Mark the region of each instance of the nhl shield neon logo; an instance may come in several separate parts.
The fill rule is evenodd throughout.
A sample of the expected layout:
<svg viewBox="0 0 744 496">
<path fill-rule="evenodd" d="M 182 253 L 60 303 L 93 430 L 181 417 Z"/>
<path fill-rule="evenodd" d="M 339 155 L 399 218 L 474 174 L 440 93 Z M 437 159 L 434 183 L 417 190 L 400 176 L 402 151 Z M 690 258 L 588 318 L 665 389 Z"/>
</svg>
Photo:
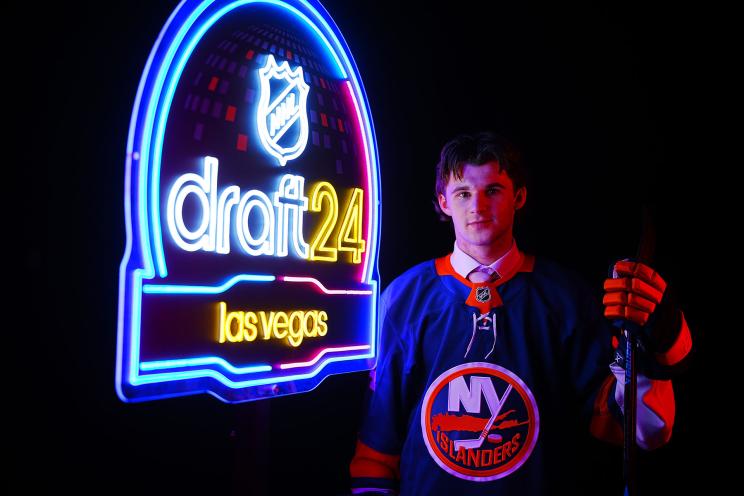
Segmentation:
<svg viewBox="0 0 744 496">
<path fill-rule="evenodd" d="M 307 97 L 309 92 L 309 86 L 305 83 L 302 66 L 297 66 L 293 71 L 285 60 L 280 66 L 272 55 L 268 55 L 267 62 L 258 72 L 260 83 L 260 95 L 257 113 L 257 127 L 260 140 L 265 150 L 279 161 L 280 166 L 284 166 L 287 162 L 300 156 L 304 150 L 308 139 Z"/>
<path fill-rule="evenodd" d="M 539 431 L 539 412 L 532 393 L 522 380 L 512 372 L 502 367 L 486 362 L 473 362 L 454 367 L 441 374 L 427 389 L 421 409 L 421 424 L 423 440 L 433 460 L 446 472 L 459 478 L 476 482 L 487 482 L 505 477 L 519 469 L 529 458 L 536 443 Z"/>
</svg>

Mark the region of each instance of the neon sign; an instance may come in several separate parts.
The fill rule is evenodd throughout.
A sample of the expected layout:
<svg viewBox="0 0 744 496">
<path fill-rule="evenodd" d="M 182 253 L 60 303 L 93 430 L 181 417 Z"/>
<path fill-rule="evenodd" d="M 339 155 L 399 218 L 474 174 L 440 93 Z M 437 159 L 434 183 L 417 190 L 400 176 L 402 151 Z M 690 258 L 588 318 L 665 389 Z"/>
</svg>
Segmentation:
<svg viewBox="0 0 744 496">
<path fill-rule="evenodd" d="M 150 55 L 140 83 L 130 125 L 125 183 L 126 247 L 120 270 L 116 387 L 122 401 L 139 401 L 206 392 L 231 403 L 312 390 L 328 375 L 370 369 L 376 355 L 377 262 L 379 205 L 378 159 L 371 116 L 360 77 L 342 36 L 326 11 L 314 0 L 249 0 L 227 1 L 186 0 L 172 13 Z"/>
<path fill-rule="evenodd" d="M 265 66 L 259 70 L 260 82 L 260 98 L 257 114 L 257 127 L 262 144 L 267 151 L 279 160 L 280 165 L 284 166 L 287 162 L 301 155 L 306 145 L 308 136 L 308 123 L 306 105 L 309 87 L 304 81 L 302 67 L 299 66 L 292 72 L 287 61 L 278 66 L 273 55 L 269 55 Z M 286 146 L 280 144 L 286 133 L 297 121 L 299 128 L 298 137 Z M 283 81 L 287 83 L 281 90 L 278 95 L 272 95 L 270 80 Z"/>
<path fill-rule="evenodd" d="M 303 212 L 307 210 L 308 199 L 303 195 L 305 177 L 288 174 L 282 175 L 278 191 L 272 194 L 273 201 L 261 190 L 251 190 L 242 195 L 239 186 L 229 186 L 218 193 L 218 177 L 219 161 L 214 157 L 205 157 L 204 162 L 204 172 L 202 176 L 192 173 L 182 174 L 170 189 L 167 202 L 167 217 L 168 231 L 176 244 L 185 251 L 213 251 L 224 254 L 230 253 L 230 225 L 234 226 L 235 234 L 244 252 L 252 256 L 265 255 L 287 256 L 289 239 L 296 254 L 302 258 L 308 258 L 308 247 L 303 238 Z M 194 195 L 198 202 L 199 214 L 198 228 L 192 232 L 184 223 L 184 204 L 188 195 Z M 260 218 L 260 234 L 256 237 L 251 231 L 249 221 L 252 213 Z M 235 206 L 235 218 L 231 219 L 233 208 Z M 254 208 L 258 208 L 258 214 L 254 213 Z"/>
</svg>

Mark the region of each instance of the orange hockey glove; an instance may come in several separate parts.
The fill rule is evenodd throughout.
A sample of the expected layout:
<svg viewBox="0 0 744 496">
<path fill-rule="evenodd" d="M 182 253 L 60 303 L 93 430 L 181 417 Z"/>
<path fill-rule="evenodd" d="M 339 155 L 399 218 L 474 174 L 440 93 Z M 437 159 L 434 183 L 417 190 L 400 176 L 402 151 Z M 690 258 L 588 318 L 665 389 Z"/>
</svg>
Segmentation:
<svg viewBox="0 0 744 496">
<path fill-rule="evenodd" d="M 603 303 L 605 307 L 604 316 L 613 320 L 614 327 L 635 330 L 639 338 L 639 346 L 643 356 L 639 363 L 641 371 L 651 378 L 669 378 L 681 370 L 681 360 L 689 353 L 691 346 L 690 334 L 683 316 L 677 305 L 673 290 L 669 288 L 666 281 L 652 268 L 640 262 L 625 259 L 617 262 L 612 268 L 611 277 L 605 280 Z M 624 338 L 621 333 L 618 349 L 624 350 Z M 623 353 L 616 353 L 616 360 L 622 366 Z"/>
</svg>

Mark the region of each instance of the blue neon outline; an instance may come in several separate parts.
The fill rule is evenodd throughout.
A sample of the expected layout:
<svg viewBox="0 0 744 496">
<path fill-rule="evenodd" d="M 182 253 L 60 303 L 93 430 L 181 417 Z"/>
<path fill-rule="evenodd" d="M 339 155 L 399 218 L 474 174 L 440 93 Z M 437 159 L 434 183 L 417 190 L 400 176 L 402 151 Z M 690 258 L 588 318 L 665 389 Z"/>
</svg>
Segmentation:
<svg viewBox="0 0 744 496">
<path fill-rule="evenodd" d="M 162 59 L 154 84 L 154 88 L 149 100 L 141 153 L 141 164 L 150 164 L 150 151 L 153 122 L 158 117 L 158 133 L 155 137 L 155 148 L 153 152 L 154 160 L 151 175 L 150 186 L 155 193 L 152 199 L 154 208 L 153 216 L 153 235 L 152 242 L 155 248 L 156 266 L 158 274 L 161 278 L 167 277 L 167 271 L 162 244 L 162 231 L 159 220 L 159 176 L 160 156 L 162 152 L 162 137 L 160 130 L 164 127 L 170 108 L 172 93 L 166 93 L 166 101 L 161 99 L 164 81 L 171 75 L 170 69 L 175 52 L 182 47 L 182 41 L 193 22 L 189 20 L 198 18 L 210 5 L 212 0 L 200 4 L 191 14 L 170 42 L 168 49 Z M 147 197 L 147 178 L 146 169 L 141 169 L 141 174 L 140 195 Z M 140 200 L 140 206 L 143 211 L 141 219 L 147 219 L 147 200 Z M 176 81 L 175 85 L 180 78 L 181 66 Z M 185 4 L 187 0 L 179 4 L 179 8 Z M 158 214 L 157 219 L 154 214 Z"/>
<path fill-rule="evenodd" d="M 144 371 L 159 370 L 171 368 L 182 368 L 203 365 L 218 365 L 232 373 L 237 375 L 272 371 L 271 365 L 255 365 L 243 367 L 236 367 L 220 357 L 208 356 L 185 359 L 163 360 L 144 362 L 140 363 L 140 369 Z"/>
<path fill-rule="evenodd" d="M 130 378 L 129 385 L 137 386 L 137 368 L 133 365 L 139 362 L 142 280 L 155 277 L 147 212 L 147 173 L 150 155 L 153 120 L 160 118 L 159 133 L 169 113 L 173 90 L 165 113 L 160 103 L 163 86 L 173 57 L 187 33 L 183 26 L 192 26 L 197 18 L 210 6 L 218 2 L 211 0 L 200 2 L 183 0 L 170 15 L 153 46 L 140 80 L 133 108 L 127 145 L 125 180 L 125 216 L 126 244 L 120 268 L 117 345 L 116 392 L 123 401 L 134 401 L 150 398 L 163 398 L 205 392 L 224 400 L 218 391 L 194 389 L 175 392 L 159 391 L 128 395 L 123 389 L 128 385 L 122 380 L 125 367 Z M 370 256 L 372 260 L 367 269 L 366 284 L 374 286 L 370 323 L 368 330 L 371 352 L 364 355 L 330 358 L 318 364 L 314 373 L 267 379 L 259 383 L 273 383 L 315 377 L 327 364 L 344 360 L 376 358 L 376 327 L 377 281 L 373 279 L 377 272 L 376 254 L 379 248 L 380 200 L 379 193 L 379 165 L 374 128 L 368 100 L 357 68 L 347 44 L 328 12 L 318 2 L 296 1 L 307 9 L 309 15 L 320 22 L 336 48 L 331 47 L 318 28 L 294 7 L 271 0 L 245 0 L 231 3 L 219 11 L 220 16 L 231 9 L 251 3 L 264 3 L 286 8 L 305 21 L 323 41 L 344 76 L 349 78 L 360 106 L 369 157 L 367 173 L 371 174 L 375 211 L 370 213 L 373 217 Z M 169 39 L 166 56 L 159 56 L 160 48 L 177 18 L 187 17 L 186 21 L 179 20 L 181 29 Z M 132 201 L 137 204 L 137 219 L 138 245 L 142 251 L 133 258 L 134 230 Z M 138 189 L 132 190 L 133 160 L 137 166 Z M 155 253 L 163 262 L 158 274 L 164 278 L 167 273 L 163 254 Z M 156 240 L 162 250 L 162 230 L 157 216 L 156 232 L 160 235 Z M 158 168 L 162 152 L 162 132 L 160 146 L 155 149 Z M 158 61 L 155 81 L 150 77 L 155 60 Z M 215 377 L 211 372 L 201 376 L 191 374 L 192 377 Z M 172 376 L 172 380 L 189 379 L 183 376 Z M 317 382 L 303 392 L 312 390 L 321 383 Z M 252 383 L 233 383 L 239 388 Z M 143 145 L 139 150 L 134 149 L 135 142 Z M 157 374 L 168 381 L 169 374 Z M 171 89 L 175 88 L 174 80 L 171 73 Z M 175 41 L 178 34 L 182 34 L 177 45 Z M 141 105 L 145 94 L 147 106 Z M 340 54 L 344 64 L 337 59 Z M 345 67 L 350 69 L 347 77 Z M 149 290 L 155 285 L 147 285 Z"/>
<path fill-rule="evenodd" d="M 370 353 L 336 357 L 329 357 L 318 363 L 314 369 L 307 373 L 283 376 L 275 376 L 259 379 L 243 381 L 234 381 L 227 377 L 217 370 L 206 369 L 191 371 L 175 372 L 138 376 L 136 382 L 132 382 L 132 385 L 139 385 L 178 380 L 204 378 L 209 377 L 232 389 L 247 388 L 253 386 L 268 384 L 276 384 L 284 382 L 314 378 L 330 363 L 346 361 L 357 359 L 373 358 L 375 346 L 373 341 Z M 369 328 L 374 332 L 376 321 L 376 307 L 377 293 L 376 290 L 373 294 L 372 319 L 373 326 Z M 202 357 L 202 359 L 215 358 L 231 368 L 235 367 L 218 357 Z"/>
<path fill-rule="evenodd" d="M 200 4 L 181 27 L 169 46 L 155 80 L 155 87 L 149 101 L 140 160 L 140 164 L 149 164 L 151 129 L 157 114 L 158 120 L 150 179 L 150 209 L 153 234 L 152 238 L 158 275 L 162 278 L 167 277 L 167 267 L 163 248 L 159 198 L 160 194 L 160 164 L 165 128 L 173 97 L 182 72 L 194 49 L 209 28 L 223 16 L 236 8 L 253 3 L 263 3 L 283 8 L 293 13 L 307 24 L 324 44 L 333 57 L 343 78 L 350 78 L 358 102 L 364 102 L 360 107 L 364 123 L 368 124 L 364 130 L 367 136 L 367 144 L 370 160 L 369 168 L 373 174 L 372 185 L 377 212 L 373 219 L 374 242 L 369 257 L 374 261 L 378 247 L 379 195 L 378 191 L 379 171 L 376 140 L 374 138 L 374 125 L 370 116 L 369 104 L 355 62 L 345 54 L 349 48 L 339 30 L 331 27 L 324 17 L 331 17 L 320 4 L 317 12 L 304 0 L 299 0 L 315 16 L 334 39 L 334 43 L 339 50 L 334 50 L 318 28 L 302 13 L 293 7 L 276 0 L 238 0 L 222 8 L 214 14 L 197 30 L 181 53 L 174 72 L 170 70 L 175 53 L 183 46 L 183 42 L 197 19 L 207 8 L 217 2 L 208 0 Z M 139 201 L 141 218 L 146 219 L 147 201 Z M 342 57 L 346 65 L 353 70 L 347 75 L 343 64 L 339 61 L 337 51 Z M 143 188 L 147 174 L 140 174 L 140 191 L 148 191 Z M 164 99 L 160 98 L 165 79 L 169 80 Z M 368 267 L 364 283 L 372 279 L 372 268 Z M 149 228 L 144 237 L 149 248 Z M 153 50 L 151 57 L 156 51 L 157 45 Z M 184 0 L 177 10 L 186 2 Z M 148 222 L 141 223 L 146 227 Z M 170 20 L 176 15 L 175 11 Z"/>
<path fill-rule="evenodd" d="M 133 317 L 132 322 L 135 331 L 132 337 L 132 345 L 130 349 L 129 376 L 129 383 L 134 385 L 138 375 L 138 369 L 131 364 L 139 364 L 139 359 L 141 320 L 141 296 L 140 292 L 142 287 L 141 271 L 135 271 L 135 282 L 133 290 L 133 309 L 132 313 Z"/>
<path fill-rule="evenodd" d="M 223 374 L 219 371 L 211 369 L 203 369 L 199 370 L 130 376 L 130 383 L 134 386 L 138 385 L 179 380 L 211 377 L 226 386 L 232 389 L 246 388 L 252 386 L 267 384 L 275 384 L 297 380 L 310 379 L 315 377 L 330 363 L 359 359 L 374 358 L 376 349 L 374 334 L 376 327 L 376 306 L 378 295 L 375 281 L 373 281 L 374 290 L 372 294 L 373 298 L 370 314 L 371 325 L 369 329 L 371 347 L 369 353 L 335 357 L 329 357 L 317 363 L 311 371 L 303 374 L 273 376 L 268 378 L 243 381 L 234 381 Z M 200 359 L 212 359 L 223 362 L 233 368 L 236 368 L 220 357 L 204 357 Z"/>
<path fill-rule="evenodd" d="M 380 175 L 377 151 L 377 144 L 374 131 L 374 125 L 371 115 L 371 111 L 362 80 L 348 44 L 327 10 L 318 2 L 316 7 L 325 28 L 335 37 L 334 42 L 341 48 L 340 53 L 347 66 L 351 68 L 350 75 L 353 89 L 355 90 L 358 102 L 362 103 L 360 110 L 363 114 L 363 124 L 366 123 L 367 144 L 370 154 L 370 168 L 373 175 L 372 185 L 374 193 L 376 212 L 373 219 L 373 237 L 376 242 L 372 244 L 375 252 L 370 252 L 369 256 L 372 261 L 367 268 L 367 277 L 365 282 L 370 283 L 377 268 L 376 252 L 379 248 L 379 224 L 381 216 L 381 209 L 379 191 L 379 183 Z M 312 10 L 313 6 L 305 0 L 298 0 Z"/>
<path fill-rule="evenodd" d="M 268 384 L 276 384 L 291 381 L 315 378 L 325 366 L 332 363 L 364 358 L 373 358 L 372 353 L 364 355 L 359 355 L 339 357 L 332 357 L 323 361 L 321 365 L 309 373 L 290 376 L 271 377 L 260 379 L 241 381 L 234 381 L 228 378 L 219 371 L 210 369 L 205 369 L 193 371 L 175 372 L 160 374 L 150 374 L 139 376 L 136 383 L 131 383 L 134 385 L 140 385 L 187 379 L 212 378 L 218 381 L 222 384 L 232 389 L 239 389 Z"/>
<path fill-rule="evenodd" d="M 160 32 L 149 55 L 141 77 L 134 103 L 127 142 L 127 151 L 125 189 L 125 214 L 127 237 L 127 244 L 125 250 L 125 255 L 122 260 L 121 268 L 122 274 L 132 254 L 132 229 L 131 204 L 133 193 L 131 187 L 131 171 L 133 155 L 137 152 L 138 174 L 138 187 L 135 200 L 139 209 L 139 215 L 137 221 L 140 238 L 140 246 L 143 251 L 143 266 L 149 275 L 152 271 L 152 257 L 150 253 L 150 246 L 149 231 L 145 207 L 146 203 L 142 197 L 146 195 L 147 190 L 143 188 L 143 179 L 147 175 L 142 173 L 142 164 L 148 164 L 145 159 L 148 155 L 149 146 L 134 150 L 135 136 L 138 140 L 143 140 L 143 145 L 149 143 L 149 133 L 140 134 L 138 123 L 142 117 L 147 127 L 152 111 L 151 101 L 154 99 L 151 90 L 147 96 L 147 105 L 143 107 L 141 102 L 147 88 L 152 66 L 161 44 L 171 25 L 184 7 L 187 0 L 183 0 L 170 15 Z M 143 118 L 140 112 L 142 107 L 145 111 Z M 159 65 L 158 74 L 163 71 Z M 120 277 L 120 281 L 125 279 Z M 124 285 L 120 284 L 120 288 Z"/>
<path fill-rule="evenodd" d="M 129 383 L 134 386 L 151 383 L 210 377 L 217 380 L 225 386 L 234 389 L 271 383 L 276 384 L 296 380 L 309 379 L 315 377 L 329 363 L 359 359 L 374 358 L 376 351 L 376 342 L 374 338 L 377 317 L 376 313 L 378 293 L 376 281 L 372 281 L 373 290 L 372 295 L 373 299 L 370 314 L 371 325 L 368 330 L 369 335 L 370 353 L 353 355 L 341 357 L 330 357 L 316 364 L 314 369 L 308 373 L 284 376 L 280 375 L 264 379 L 259 379 L 252 381 L 235 382 L 218 371 L 210 369 L 156 374 L 139 375 L 137 368 L 131 365 L 139 362 L 140 325 L 134 325 L 141 323 L 141 297 L 134 300 L 134 318 L 132 323 L 135 331 L 133 335 L 134 346 L 130 349 L 130 367 Z M 134 284 L 135 292 L 141 287 L 141 271 L 137 270 L 135 274 L 135 280 L 139 279 L 139 283 Z M 202 359 L 212 359 L 230 364 L 219 357 L 202 357 Z M 151 380 L 155 376 L 159 380 Z M 146 376 L 148 380 L 143 380 Z"/>
<path fill-rule="evenodd" d="M 201 4 L 202 8 L 195 11 L 181 27 L 165 56 L 165 64 L 168 68 L 167 73 L 161 70 L 156 81 L 156 85 L 159 91 L 166 83 L 161 81 L 168 80 L 164 98 L 160 99 L 159 94 L 156 101 L 157 105 L 161 108 L 156 132 L 150 181 L 150 214 L 156 258 L 156 267 L 161 278 L 167 276 L 167 271 L 162 240 L 162 229 L 160 223 L 160 164 L 166 124 L 176 87 L 180 81 L 182 72 L 192 53 L 198 43 L 211 26 L 228 13 L 237 8 L 254 3 L 262 3 L 284 8 L 294 14 L 307 24 L 324 44 L 333 57 L 342 78 L 348 77 L 335 51 L 317 27 L 301 12 L 291 5 L 284 4 L 276 0 L 237 0 L 223 7 L 205 21 L 188 40 L 185 45 L 185 49 L 181 50 L 183 43 L 200 15 L 205 11 L 207 7 L 218 2 L 211 0 L 207 0 Z M 171 71 L 172 61 L 177 51 L 181 51 L 174 70 Z"/>
<path fill-rule="evenodd" d="M 143 285 L 143 294 L 220 294 L 225 292 L 239 282 L 271 282 L 276 280 L 276 276 L 271 275 L 240 274 L 233 277 L 221 285 L 217 286 L 174 285 L 161 285 L 149 284 Z"/>
</svg>

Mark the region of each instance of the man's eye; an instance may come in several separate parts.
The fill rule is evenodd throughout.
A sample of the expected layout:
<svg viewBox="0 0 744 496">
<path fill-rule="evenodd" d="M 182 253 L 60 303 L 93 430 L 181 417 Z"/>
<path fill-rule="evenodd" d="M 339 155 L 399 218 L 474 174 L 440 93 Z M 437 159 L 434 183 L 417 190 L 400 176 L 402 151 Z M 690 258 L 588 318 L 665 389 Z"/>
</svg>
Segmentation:
<svg viewBox="0 0 744 496">
<path fill-rule="evenodd" d="M 489 195 L 493 195 L 498 193 L 501 191 L 500 188 L 494 188 L 496 187 L 487 189 L 487 194 Z"/>
<path fill-rule="evenodd" d="M 470 193 L 466 191 L 460 191 L 455 195 L 456 197 L 461 199 L 468 198 L 470 195 Z"/>
</svg>

